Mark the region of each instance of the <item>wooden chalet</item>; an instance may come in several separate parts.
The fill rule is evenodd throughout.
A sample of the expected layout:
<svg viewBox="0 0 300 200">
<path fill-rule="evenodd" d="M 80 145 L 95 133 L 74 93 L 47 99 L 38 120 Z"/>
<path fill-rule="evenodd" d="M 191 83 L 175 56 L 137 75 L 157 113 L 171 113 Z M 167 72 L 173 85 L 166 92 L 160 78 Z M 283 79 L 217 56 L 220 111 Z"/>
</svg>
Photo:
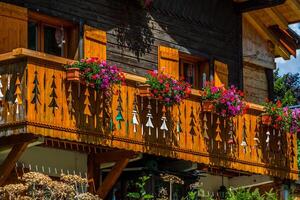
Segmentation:
<svg viewBox="0 0 300 200">
<path fill-rule="evenodd" d="M 285 133 L 280 133 L 260 124 L 260 115 L 264 109 L 260 104 L 267 98 L 272 98 L 274 58 L 279 57 L 286 59 L 296 55 L 296 50 L 299 46 L 300 37 L 287 26 L 300 20 L 300 0 L 270 0 L 266 1 L 246 0 L 154 0 L 147 4 L 143 1 L 135 0 L 51 0 L 5 0 L 0 3 L 0 145 L 2 164 L 0 168 L 0 185 L 12 182 L 20 169 L 43 171 L 53 176 L 55 169 L 86 174 L 90 184 L 89 191 L 97 193 L 103 198 L 109 199 L 113 193 L 113 188 L 120 184 L 133 169 L 151 169 L 159 173 L 164 171 L 185 176 L 197 170 L 211 178 L 203 178 L 203 183 L 217 182 L 217 186 L 212 186 L 211 190 L 216 192 L 222 183 L 220 177 L 224 176 L 226 186 L 234 185 L 242 177 L 249 177 L 249 182 L 244 184 L 254 184 L 251 176 L 259 177 L 269 183 L 283 184 L 298 179 L 296 136 Z M 114 94 L 110 100 L 106 99 L 102 92 L 97 92 L 92 88 L 67 81 L 64 66 L 74 60 L 95 56 L 121 68 L 126 72 L 126 85 L 115 86 L 114 90 L 119 90 L 120 94 Z M 166 112 L 169 130 L 164 134 L 160 127 L 162 114 L 160 102 L 139 96 L 139 84 L 145 82 L 146 70 L 163 69 L 168 73 L 178 78 L 183 75 L 193 86 L 192 95 L 179 106 L 172 107 Z M 244 115 L 234 118 L 232 127 L 234 132 L 235 146 L 228 145 L 228 120 L 215 115 L 202 112 L 200 93 L 204 81 L 213 79 L 216 84 L 235 85 L 244 91 L 250 109 Z M 147 112 L 152 112 L 154 128 L 145 127 Z M 132 124 L 132 112 L 137 107 L 139 125 Z M 123 108 L 122 113 L 124 120 L 116 121 L 118 104 Z M 269 137 L 264 133 L 270 129 L 271 133 Z M 186 183 L 193 179 L 188 175 Z M 246 142 L 245 146 L 240 145 L 242 141 Z M 180 129 L 175 128 L 179 123 Z"/>
</svg>

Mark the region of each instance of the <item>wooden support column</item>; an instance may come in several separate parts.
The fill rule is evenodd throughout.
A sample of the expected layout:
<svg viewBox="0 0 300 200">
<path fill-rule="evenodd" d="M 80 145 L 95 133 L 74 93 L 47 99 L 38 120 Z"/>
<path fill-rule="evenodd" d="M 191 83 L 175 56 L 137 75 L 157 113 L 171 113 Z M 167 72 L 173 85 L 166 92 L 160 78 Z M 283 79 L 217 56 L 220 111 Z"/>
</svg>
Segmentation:
<svg viewBox="0 0 300 200">
<path fill-rule="evenodd" d="M 105 181 L 104 179 L 103 183 L 98 190 L 97 193 L 98 194 L 100 198 L 105 199 L 105 198 L 112 188 L 118 179 L 121 174 L 123 170 L 127 165 L 129 161 L 129 158 L 123 158 L 115 164 L 115 165 L 109 173 L 105 178 Z"/>
<path fill-rule="evenodd" d="M 26 150 L 27 146 L 30 142 L 25 142 L 23 143 L 14 145 L 12 149 L 0 167 L 0 186 L 2 186 L 10 175 L 15 166 L 16 163 L 24 151 Z"/>
<path fill-rule="evenodd" d="M 98 187 L 99 187 L 100 179 L 100 163 L 96 161 L 94 152 L 87 155 L 87 175 L 88 181 L 89 187 L 88 185 L 88 190 L 90 193 L 94 193 L 96 192 Z"/>
</svg>

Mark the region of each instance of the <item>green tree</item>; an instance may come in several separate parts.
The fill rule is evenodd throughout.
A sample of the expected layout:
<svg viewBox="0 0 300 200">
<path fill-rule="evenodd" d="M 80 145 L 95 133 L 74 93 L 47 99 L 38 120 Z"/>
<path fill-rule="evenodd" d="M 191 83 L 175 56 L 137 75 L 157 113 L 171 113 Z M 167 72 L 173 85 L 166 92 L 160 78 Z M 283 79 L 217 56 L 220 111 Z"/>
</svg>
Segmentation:
<svg viewBox="0 0 300 200">
<path fill-rule="evenodd" d="M 274 90 L 275 100 L 281 100 L 283 105 L 284 106 L 288 106 L 297 104 L 297 101 L 300 101 L 300 74 L 298 73 L 294 74 L 290 73 L 285 74 L 281 76 L 280 77 L 279 73 L 277 68 L 274 72 Z"/>
</svg>

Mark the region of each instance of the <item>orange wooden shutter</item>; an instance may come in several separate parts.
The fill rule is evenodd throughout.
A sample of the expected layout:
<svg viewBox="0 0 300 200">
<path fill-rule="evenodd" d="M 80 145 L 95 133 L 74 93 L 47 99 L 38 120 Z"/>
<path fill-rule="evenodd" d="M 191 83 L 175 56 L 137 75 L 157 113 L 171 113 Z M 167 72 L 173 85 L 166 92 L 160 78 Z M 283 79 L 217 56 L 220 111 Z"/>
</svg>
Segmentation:
<svg viewBox="0 0 300 200">
<path fill-rule="evenodd" d="M 0 2 L 0 42 L 1 40 L 0 49 L 0 53 L 5 53 L 11 51 L 16 48 L 23 47 L 23 48 L 27 48 L 28 38 L 27 34 L 28 24 L 28 12 L 26 8 L 24 8 Z"/>
<path fill-rule="evenodd" d="M 84 57 L 86 58 L 93 57 L 97 57 L 102 60 L 106 60 L 106 44 L 107 40 L 106 36 L 106 32 L 86 25 L 84 27 Z"/>
<path fill-rule="evenodd" d="M 159 53 L 158 51 L 159 60 L 158 67 L 159 71 L 163 71 L 163 72 L 172 76 L 178 79 L 179 77 L 179 53 L 177 49 L 167 47 L 163 46 L 159 46 Z"/>
<path fill-rule="evenodd" d="M 225 64 L 219 61 L 214 61 L 214 81 L 216 86 L 219 86 L 224 85 L 225 88 L 229 87 L 228 86 L 228 68 L 227 64 Z"/>
</svg>

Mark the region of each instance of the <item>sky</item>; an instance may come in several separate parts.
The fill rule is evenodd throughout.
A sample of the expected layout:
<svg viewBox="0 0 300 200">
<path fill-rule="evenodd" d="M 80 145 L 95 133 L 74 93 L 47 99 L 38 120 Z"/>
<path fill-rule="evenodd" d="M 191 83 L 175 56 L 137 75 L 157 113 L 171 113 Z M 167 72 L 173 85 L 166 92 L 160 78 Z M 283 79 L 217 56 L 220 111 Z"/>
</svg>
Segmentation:
<svg viewBox="0 0 300 200">
<path fill-rule="evenodd" d="M 275 59 L 276 65 L 279 69 L 279 74 L 281 75 L 287 73 L 300 73 L 300 49 L 298 50 L 297 51 L 297 55 L 295 59 L 292 55 L 290 60 L 285 60 L 281 58 L 277 58 Z M 300 34 L 300 23 L 298 23 L 290 25 L 290 29 L 291 27 L 299 36 Z"/>
</svg>

